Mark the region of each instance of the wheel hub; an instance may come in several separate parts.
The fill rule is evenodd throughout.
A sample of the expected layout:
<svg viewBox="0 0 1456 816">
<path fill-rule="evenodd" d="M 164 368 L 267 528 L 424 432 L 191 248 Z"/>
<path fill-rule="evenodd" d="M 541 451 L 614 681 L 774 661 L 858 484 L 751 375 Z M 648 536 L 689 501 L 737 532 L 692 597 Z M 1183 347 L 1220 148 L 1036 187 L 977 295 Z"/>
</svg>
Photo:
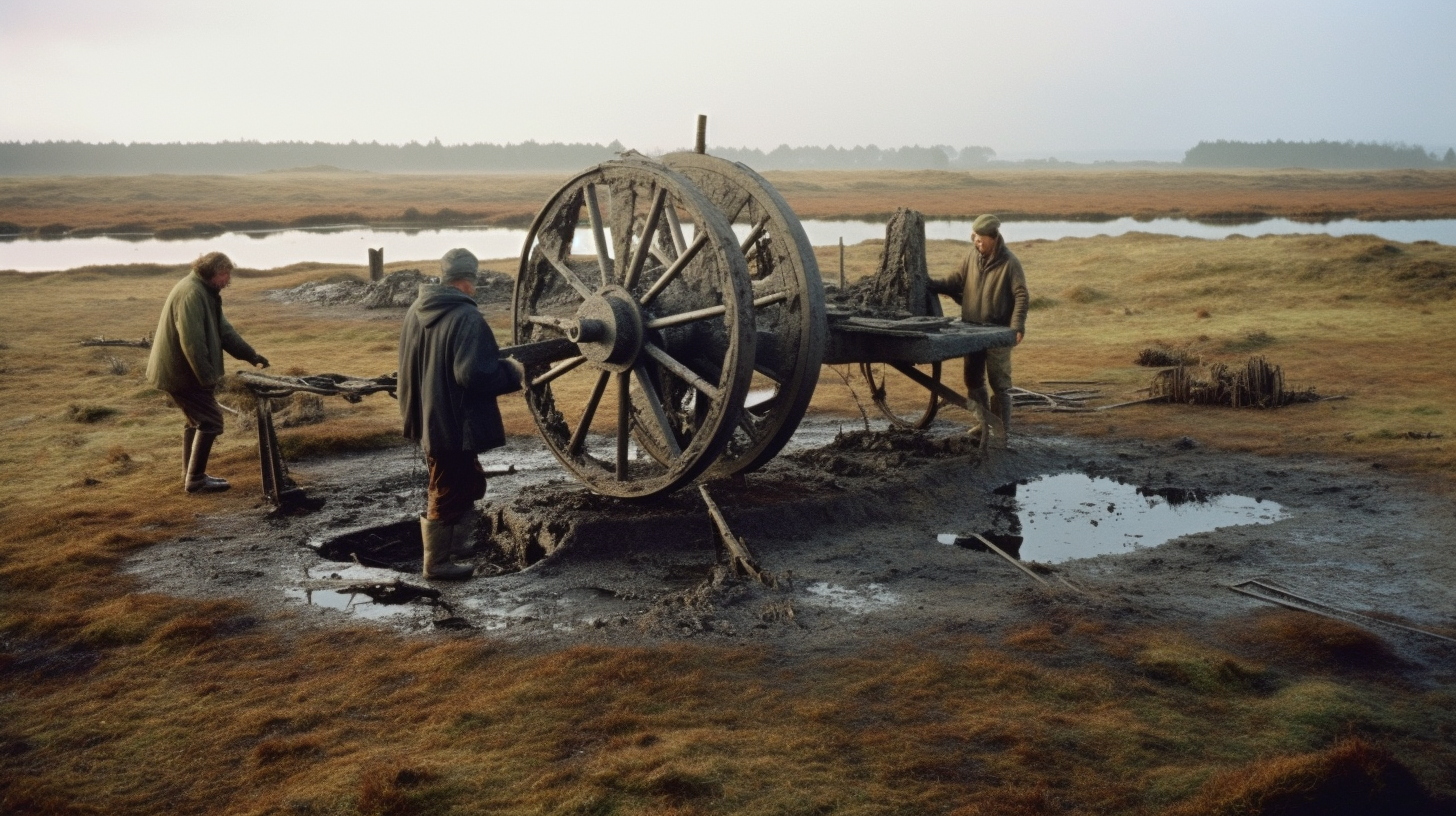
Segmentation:
<svg viewBox="0 0 1456 816">
<path fill-rule="evenodd" d="M 582 355 L 602 369 L 617 372 L 630 371 L 641 352 L 644 333 L 644 323 L 639 306 L 629 291 L 618 285 L 602 286 L 593 296 L 584 300 L 576 313 L 577 324 L 568 331 L 568 336 L 577 343 Z"/>
</svg>

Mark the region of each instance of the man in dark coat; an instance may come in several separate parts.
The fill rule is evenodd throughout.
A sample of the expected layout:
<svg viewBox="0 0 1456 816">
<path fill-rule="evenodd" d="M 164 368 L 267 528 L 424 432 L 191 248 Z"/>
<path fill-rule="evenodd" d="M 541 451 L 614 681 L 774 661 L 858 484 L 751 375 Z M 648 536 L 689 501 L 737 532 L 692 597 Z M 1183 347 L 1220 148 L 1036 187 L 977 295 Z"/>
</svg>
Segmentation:
<svg viewBox="0 0 1456 816">
<path fill-rule="evenodd" d="M 424 577 L 432 579 L 459 579 L 471 576 L 472 567 L 451 562 L 451 557 L 470 553 L 474 503 L 485 495 L 486 481 L 477 454 L 506 444 L 496 396 L 518 390 L 524 382 L 524 370 L 516 360 L 501 357 L 495 340 L 474 299 L 479 262 L 467 249 L 451 249 L 441 260 L 440 284 L 421 284 L 418 296 L 405 317 L 400 340 L 397 390 L 405 436 L 423 446 L 429 471 L 428 508 L 420 523 L 424 545 Z"/>
<path fill-rule="evenodd" d="M 229 285 L 234 265 L 224 253 L 214 252 L 202 256 L 193 263 L 192 272 L 176 284 L 167 297 L 155 332 L 146 374 L 151 385 L 168 394 L 186 417 L 184 436 L 184 489 L 189 493 L 220 491 L 231 487 L 226 480 L 206 475 L 206 467 L 215 438 L 223 433 L 223 414 L 213 393 L 225 375 L 222 352 L 264 368 L 270 364 L 241 337 L 223 315 L 220 292 Z"/>
<path fill-rule="evenodd" d="M 1021 262 L 1007 248 L 1000 232 L 1001 223 L 995 215 L 984 214 L 973 221 L 972 249 L 963 260 L 957 272 L 944 280 L 930 280 L 931 291 L 952 296 L 961 306 L 962 318 L 964 322 L 1005 326 L 1015 330 L 1015 345 L 1019 345 L 1024 336 L 1029 297 Z M 1011 346 L 970 353 L 964 360 L 964 375 L 969 397 L 981 424 L 981 446 L 986 446 L 994 428 L 996 445 L 1006 447 L 1011 409 Z"/>
</svg>

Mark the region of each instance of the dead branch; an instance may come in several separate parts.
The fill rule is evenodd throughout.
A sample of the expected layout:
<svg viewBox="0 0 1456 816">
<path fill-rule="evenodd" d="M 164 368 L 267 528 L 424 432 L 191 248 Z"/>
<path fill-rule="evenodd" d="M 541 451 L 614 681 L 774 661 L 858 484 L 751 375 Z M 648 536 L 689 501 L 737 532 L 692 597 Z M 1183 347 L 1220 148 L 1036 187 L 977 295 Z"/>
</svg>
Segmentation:
<svg viewBox="0 0 1456 816">
<path fill-rule="evenodd" d="M 129 347 L 150 349 L 152 345 L 152 337 L 148 335 L 138 340 L 109 339 L 102 336 L 81 340 L 79 344 L 84 347 L 95 347 L 99 346 L 110 347 Z"/>
</svg>

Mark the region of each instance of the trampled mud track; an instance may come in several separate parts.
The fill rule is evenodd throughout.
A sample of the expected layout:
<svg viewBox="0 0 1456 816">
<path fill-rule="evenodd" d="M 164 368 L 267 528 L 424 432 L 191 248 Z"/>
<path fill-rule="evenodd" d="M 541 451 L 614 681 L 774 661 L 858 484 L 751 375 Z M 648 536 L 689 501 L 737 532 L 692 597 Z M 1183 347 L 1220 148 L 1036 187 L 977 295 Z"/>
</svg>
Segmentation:
<svg viewBox="0 0 1456 816">
<path fill-rule="evenodd" d="M 323 558 L 316 548 L 342 535 L 389 525 L 405 531 L 422 506 L 423 471 L 415 450 L 399 449 L 296 463 L 294 472 L 324 507 L 307 514 L 273 515 L 266 509 L 206 518 L 203 533 L 147 549 L 127 565 L 147 589 L 192 597 L 249 599 L 276 626 L 384 625 L 408 632 L 453 628 L 550 647 L 577 643 L 628 644 L 688 638 L 733 644 L 755 642 L 804 653 L 848 651 L 867 640 L 926 632 L 973 632 L 993 638 L 1066 611 L 1114 625 L 1148 623 L 1205 630 L 1268 605 L 1228 589 L 1233 583 L 1257 578 L 1329 604 L 1451 636 L 1456 635 L 1456 507 L 1410 480 L 1346 461 L 1278 460 L 1218 452 L 1199 446 L 1017 436 L 1013 450 L 981 458 L 948 427 L 926 434 L 852 434 L 833 441 L 838 423 L 809 419 L 791 449 L 744 482 L 710 485 L 713 498 L 778 586 L 770 587 L 737 577 L 721 562 L 711 521 L 695 487 L 651 502 L 627 502 L 590 495 L 559 468 L 535 438 L 519 439 L 482 459 L 488 467 L 516 463 L 519 473 L 491 480 L 481 529 L 493 528 L 505 551 L 482 561 L 481 574 L 466 584 L 426 583 L 417 575 Z M 1066 471 L 1111 478 L 1152 489 L 1234 493 L 1278 502 L 1287 515 L 1271 524 L 1220 528 L 1149 547 L 1040 567 L 1046 587 L 994 554 L 940 544 L 939 532 L 990 530 L 1000 512 L 992 490 L 1009 482 Z M 1456 644 L 1394 631 L 1379 632 L 1403 657 L 1447 677 L 1456 667 Z M 396 580 L 440 590 L 439 596 L 394 606 L 362 602 L 348 610 L 348 587 Z"/>
</svg>

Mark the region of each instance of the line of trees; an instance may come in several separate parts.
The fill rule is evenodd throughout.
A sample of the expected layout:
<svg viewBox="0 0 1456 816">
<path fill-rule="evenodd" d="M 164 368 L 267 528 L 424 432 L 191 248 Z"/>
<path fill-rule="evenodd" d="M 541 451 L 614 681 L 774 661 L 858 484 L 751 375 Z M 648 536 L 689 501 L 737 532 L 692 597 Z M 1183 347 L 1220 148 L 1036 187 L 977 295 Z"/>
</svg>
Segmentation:
<svg viewBox="0 0 1456 816">
<path fill-rule="evenodd" d="M 781 145 L 768 152 L 751 148 L 732 148 L 714 147 L 710 151 L 713 155 L 743 163 L 757 170 L 832 169 L 961 169 L 985 166 L 996 154 L 990 147 L 974 146 L 957 149 L 945 144 L 928 147 L 913 146 L 883 149 L 873 145 L 849 148 Z"/>
<path fill-rule="evenodd" d="M 355 171 L 453 173 L 486 172 L 569 172 L 609 160 L 625 149 L 621 144 L 545 143 L 444 145 L 438 141 L 406 144 L 242 141 L 215 143 L 88 143 L 76 141 L 0 142 L 0 176 L 63 175 L 211 174 L 251 173 L 313 167 L 331 167 Z M 996 153 L 988 147 L 953 148 L 945 145 L 880 149 L 873 145 L 849 148 L 781 146 L 768 152 L 749 148 L 712 148 L 711 153 L 762 170 L 789 169 L 952 169 L 984 166 Z"/>
<path fill-rule="evenodd" d="M 188 174 L 238 174 L 324 166 L 350 170 L 382 172 L 566 172 L 606 161 L 625 149 L 621 144 L 546 143 L 442 145 L 438 139 L 424 144 L 413 142 L 407 144 L 296 142 L 148 143 L 0 142 L 0 175 L 125 175 L 159 173 Z"/>
<path fill-rule="evenodd" d="M 1199 167 L 1227 167 L 1349 169 L 1413 168 L 1456 167 L 1456 149 L 1448 149 L 1442 158 L 1418 145 L 1345 141 L 1289 142 L 1281 140 L 1254 143 L 1248 142 L 1219 140 L 1212 142 L 1201 142 L 1185 154 L 1184 165 Z"/>
</svg>

